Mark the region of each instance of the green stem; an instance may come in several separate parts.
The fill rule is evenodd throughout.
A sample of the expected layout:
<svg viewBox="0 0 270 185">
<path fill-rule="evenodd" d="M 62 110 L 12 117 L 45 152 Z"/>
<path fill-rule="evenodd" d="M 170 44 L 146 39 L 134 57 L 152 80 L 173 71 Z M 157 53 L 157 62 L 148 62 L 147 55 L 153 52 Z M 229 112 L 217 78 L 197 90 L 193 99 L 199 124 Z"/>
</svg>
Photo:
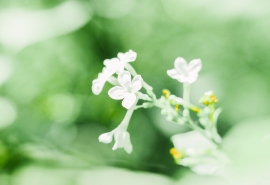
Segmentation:
<svg viewBox="0 0 270 185">
<path fill-rule="evenodd" d="M 137 97 L 135 102 L 131 108 L 127 110 L 126 114 L 124 118 L 120 124 L 119 124 L 117 128 L 121 127 L 122 128 L 126 130 L 129 124 L 129 122 L 134 111 L 136 106 L 139 99 L 138 97 Z M 116 130 L 118 129 L 113 129 Z"/>
<path fill-rule="evenodd" d="M 184 108 L 184 116 L 187 118 L 189 118 L 189 112 L 190 96 L 190 84 L 188 83 L 184 83 L 183 86 L 183 92 Z"/>
<path fill-rule="evenodd" d="M 134 68 L 128 63 L 126 63 L 125 66 L 126 69 L 130 72 L 132 76 L 136 76 L 137 74 Z M 143 82 L 143 86 L 146 90 L 147 91 L 152 91 L 153 89 L 151 86 L 144 81 Z"/>
<path fill-rule="evenodd" d="M 114 86 L 118 86 L 119 84 L 117 78 L 113 76 L 110 77 L 110 79 L 109 77 L 107 81 L 113 85 Z"/>
</svg>

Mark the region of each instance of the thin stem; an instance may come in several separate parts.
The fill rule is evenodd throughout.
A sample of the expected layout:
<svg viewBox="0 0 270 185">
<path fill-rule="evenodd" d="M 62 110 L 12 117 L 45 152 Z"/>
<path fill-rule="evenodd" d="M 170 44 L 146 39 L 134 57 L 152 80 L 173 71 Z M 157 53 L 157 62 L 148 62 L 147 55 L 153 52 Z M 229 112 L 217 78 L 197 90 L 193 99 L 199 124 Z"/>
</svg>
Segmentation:
<svg viewBox="0 0 270 185">
<path fill-rule="evenodd" d="M 134 68 L 128 63 L 126 63 L 125 66 L 126 69 L 130 72 L 132 76 L 136 76 L 137 74 Z M 151 86 L 144 81 L 143 82 L 143 86 L 146 90 L 147 91 L 152 91 L 153 89 Z"/>
<path fill-rule="evenodd" d="M 118 86 L 119 84 L 117 78 L 113 76 L 110 77 L 110 79 L 109 77 L 107 81 L 113 85 L 114 86 Z"/>
<path fill-rule="evenodd" d="M 189 112 L 190 96 L 190 84 L 188 83 L 184 83 L 183 86 L 183 92 L 184 108 L 184 112 L 185 110 L 184 115 L 185 117 L 189 118 Z"/>
<path fill-rule="evenodd" d="M 132 115 L 134 111 L 136 106 L 139 99 L 138 97 L 137 97 L 135 102 L 131 108 L 127 110 L 126 114 L 124 118 L 120 124 L 119 124 L 117 128 L 122 127 L 120 128 L 125 128 L 125 129 L 127 128 Z"/>
</svg>

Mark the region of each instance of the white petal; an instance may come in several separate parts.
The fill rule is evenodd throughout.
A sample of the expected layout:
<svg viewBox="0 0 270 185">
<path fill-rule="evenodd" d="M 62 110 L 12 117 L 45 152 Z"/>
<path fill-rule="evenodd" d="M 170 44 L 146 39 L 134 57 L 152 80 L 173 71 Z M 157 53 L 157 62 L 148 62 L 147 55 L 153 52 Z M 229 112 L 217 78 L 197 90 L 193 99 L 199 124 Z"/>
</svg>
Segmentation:
<svg viewBox="0 0 270 185">
<path fill-rule="evenodd" d="M 195 59 L 193 60 L 188 64 L 189 72 L 190 73 L 196 73 L 196 74 L 200 71 L 202 67 L 201 60 L 199 59 Z"/>
<path fill-rule="evenodd" d="M 190 83 L 192 83 L 196 81 L 198 76 L 197 72 L 196 74 L 191 73 L 191 75 L 190 73 L 187 79 L 187 82 Z"/>
<path fill-rule="evenodd" d="M 118 53 L 118 55 L 117 55 L 120 60 L 125 63 L 130 62 L 136 61 L 135 60 L 137 56 L 137 55 L 134 51 L 130 50 L 128 52 L 124 53 Z"/>
<path fill-rule="evenodd" d="M 167 73 L 171 78 L 176 79 L 178 78 L 178 74 L 176 70 L 177 69 L 170 69 L 172 70 L 167 70 Z"/>
<path fill-rule="evenodd" d="M 105 83 L 105 82 L 98 79 L 94 79 L 96 80 L 93 80 L 92 85 L 92 92 L 96 95 L 100 94 L 100 93 L 102 90 Z"/>
<path fill-rule="evenodd" d="M 215 144 L 206 138 L 202 134 L 197 131 L 192 131 L 188 132 L 174 135 L 171 137 L 171 139 L 175 147 L 176 148 L 180 150 L 193 148 L 197 150 L 206 149 L 212 149 L 216 148 Z"/>
<path fill-rule="evenodd" d="M 125 143 L 124 138 L 123 131 L 121 130 L 119 131 L 117 131 L 114 135 L 115 144 L 114 145 L 112 149 L 115 150 L 118 148 L 123 148 L 124 146 L 124 141 Z"/>
<path fill-rule="evenodd" d="M 131 74 L 127 71 L 122 71 L 118 76 L 118 80 L 119 84 L 123 87 L 127 87 L 125 88 L 129 87 L 129 86 L 131 82 Z"/>
<path fill-rule="evenodd" d="M 136 95 L 133 93 L 126 93 L 125 97 L 122 102 L 122 106 L 126 108 L 127 109 L 131 108 L 134 104 L 136 100 Z"/>
<path fill-rule="evenodd" d="M 136 75 L 133 79 L 131 85 L 132 89 L 132 93 L 135 93 L 139 91 L 142 87 L 143 80 L 140 75 Z"/>
<path fill-rule="evenodd" d="M 125 88 L 118 86 L 114 86 L 116 87 L 111 88 L 108 93 L 108 94 L 111 98 L 116 100 L 120 100 L 124 98 L 125 98 L 125 96 L 127 92 Z"/>
<path fill-rule="evenodd" d="M 110 133 L 103 133 L 105 134 L 101 134 L 98 139 L 100 141 L 98 142 L 107 143 L 105 144 L 110 143 L 111 143 L 112 139 L 112 134 Z"/>
<path fill-rule="evenodd" d="M 188 76 L 188 67 L 187 63 L 185 59 L 181 57 L 179 57 L 175 60 L 174 64 L 176 71 L 177 69 L 178 74 L 182 74 L 186 76 Z"/>
<path fill-rule="evenodd" d="M 113 59 L 108 59 L 104 60 L 103 64 L 108 68 L 111 69 L 116 69 L 120 62 L 118 58 L 111 58 Z"/>
<path fill-rule="evenodd" d="M 112 76 L 115 71 L 115 69 L 112 69 L 108 67 L 104 67 L 102 71 L 102 75 L 103 73 L 105 77 L 106 75 L 107 78 L 111 76 Z"/>
<path fill-rule="evenodd" d="M 115 143 L 112 149 L 115 150 L 119 148 L 124 148 L 125 151 L 130 154 L 131 153 L 133 148 L 131 143 L 130 140 L 130 135 L 127 131 L 123 130 L 118 130 L 114 135 Z"/>
<path fill-rule="evenodd" d="M 125 140 L 124 144 L 124 148 L 126 152 L 130 154 L 132 152 L 133 148 L 133 147 L 130 140 L 130 134 L 126 131 L 122 134 L 124 134 L 124 140 Z"/>
<path fill-rule="evenodd" d="M 218 170 L 219 166 L 216 164 L 198 164 L 196 165 L 195 165 L 192 167 L 191 168 L 192 171 L 200 175 L 211 175 L 215 174 Z"/>
<path fill-rule="evenodd" d="M 182 83 L 185 83 L 187 81 L 187 77 L 183 74 L 179 74 L 176 70 L 177 69 L 173 69 L 171 70 L 167 70 L 167 74 L 172 78 L 177 80 Z"/>
</svg>

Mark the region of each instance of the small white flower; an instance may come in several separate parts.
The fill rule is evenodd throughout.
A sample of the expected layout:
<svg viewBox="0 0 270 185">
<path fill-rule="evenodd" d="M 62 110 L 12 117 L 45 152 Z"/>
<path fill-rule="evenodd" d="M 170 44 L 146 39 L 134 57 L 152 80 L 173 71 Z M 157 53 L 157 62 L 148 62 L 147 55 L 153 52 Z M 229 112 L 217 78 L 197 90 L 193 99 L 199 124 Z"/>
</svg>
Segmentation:
<svg viewBox="0 0 270 185">
<path fill-rule="evenodd" d="M 110 132 L 102 134 L 99 137 L 99 142 L 101 142 L 107 144 L 112 142 L 112 138 L 114 137 L 115 143 L 112 149 L 115 150 L 118 148 L 124 148 L 125 151 L 130 154 L 132 152 L 133 148 L 133 147 L 130 140 L 130 134 L 125 130 L 119 127 Z"/>
<path fill-rule="evenodd" d="M 92 92 L 96 95 L 100 94 L 100 92 L 101 92 L 106 81 L 113 75 L 114 71 L 108 68 L 104 67 L 101 73 L 98 74 L 98 78 L 94 80 L 93 79 L 92 86 Z"/>
<path fill-rule="evenodd" d="M 128 52 L 124 53 L 118 53 L 118 58 L 106 59 L 104 62 L 105 67 L 103 68 L 102 72 L 98 74 L 98 78 L 92 81 L 92 90 L 94 94 L 99 95 L 102 90 L 104 85 L 109 78 L 115 73 L 119 74 L 120 72 L 124 71 L 125 65 L 126 63 L 135 61 L 137 55 L 134 51 L 130 50 Z"/>
<path fill-rule="evenodd" d="M 201 64 L 201 60 L 199 59 L 195 59 L 193 60 L 188 64 L 184 58 L 179 57 L 175 60 L 174 65 L 175 68 L 167 71 L 167 74 L 174 79 L 178 80 L 179 82 L 186 83 L 192 83 L 196 80 L 198 76 L 198 72 L 200 71 L 202 66 Z"/>
<path fill-rule="evenodd" d="M 135 61 L 137 55 L 134 51 L 130 50 L 128 52 L 124 53 L 118 53 L 118 58 L 107 59 L 104 61 L 104 65 L 108 68 L 114 71 L 114 73 L 120 74 L 119 73 L 125 70 L 124 69 L 126 63 Z"/>
<path fill-rule="evenodd" d="M 123 99 L 122 104 L 122 106 L 126 108 L 127 109 L 131 108 L 134 104 L 136 100 L 136 94 L 142 87 L 143 80 L 142 79 L 140 75 L 136 75 L 131 82 L 131 74 L 127 71 L 122 71 L 118 76 L 118 81 L 121 86 L 116 86 L 110 89 L 108 93 L 111 98 L 114 99 L 119 100 Z"/>
<path fill-rule="evenodd" d="M 133 149 L 130 139 L 130 134 L 125 130 L 121 130 L 119 129 L 114 135 L 115 144 L 114 145 L 112 149 L 115 150 L 118 148 L 124 148 L 125 151 L 130 154 L 131 153 Z"/>
<path fill-rule="evenodd" d="M 174 135 L 171 139 L 173 142 L 174 146 L 178 151 L 182 151 L 184 153 L 185 157 L 180 159 L 177 163 L 186 166 L 190 167 L 192 171 L 196 172 L 195 173 L 204 175 L 207 174 L 212 174 L 216 173 L 222 168 L 223 162 L 224 161 L 219 161 L 219 159 L 223 160 L 224 157 L 217 151 L 217 148 L 215 144 L 211 141 L 206 138 L 200 133 L 197 131 L 190 131 L 190 132 L 179 134 Z"/>
<path fill-rule="evenodd" d="M 198 155 L 208 150 L 211 150 L 216 149 L 216 145 L 215 144 L 200 133 L 197 131 L 191 131 L 189 132 L 173 135 L 171 138 L 175 148 L 182 151 L 184 150 L 187 155 Z"/>
</svg>

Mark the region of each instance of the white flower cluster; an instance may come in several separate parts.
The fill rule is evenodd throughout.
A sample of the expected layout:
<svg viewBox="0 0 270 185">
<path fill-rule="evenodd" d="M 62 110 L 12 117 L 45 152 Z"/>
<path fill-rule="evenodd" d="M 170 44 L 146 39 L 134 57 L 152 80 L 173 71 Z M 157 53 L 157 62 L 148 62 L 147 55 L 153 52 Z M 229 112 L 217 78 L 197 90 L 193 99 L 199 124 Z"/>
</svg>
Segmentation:
<svg viewBox="0 0 270 185">
<path fill-rule="evenodd" d="M 190 84 L 197 80 L 198 74 L 202 67 L 201 59 L 195 59 L 187 63 L 185 59 L 180 57 L 176 58 L 173 69 L 167 71 L 167 74 L 172 78 L 177 80 L 183 84 L 183 98 L 171 95 L 169 90 L 164 89 L 162 98 L 157 99 L 152 87 L 147 84 L 136 72 L 129 63 L 136 60 L 137 54 L 131 50 L 125 53 L 119 53 L 116 58 L 108 59 L 104 61 L 104 67 L 101 73 L 98 74 L 98 78 L 93 81 L 92 86 L 93 93 L 97 95 L 101 92 L 104 85 L 107 81 L 114 86 L 108 91 L 108 95 L 113 99 L 118 100 L 122 100 L 122 106 L 128 110 L 122 122 L 115 129 L 110 132 L 99 135 L 99 141 L 105 143 L 111 143 L 114 138 L 115 143 L 112 149 L 123 148 L 127 153 L 131 153 L 133 149 L 130 138 L 130 134 L 127 130 L 129 122 L 134 110 L 140 108 L 148 108 L 155 106 L 161 108 L 161 114 L 165 115 L 168 121 L 172 121 L 181 125 L 186 125 L 193 129 L 193 131 L 172 136 L 172 140 L 174 147 L 170 151 L 177 164 L 189 167 L 195 172 L 199 174 L 213 174 L 220 170 L 227 159 L 225 155 L 220 151 L 218 145 L 220 145 L 222 140 L 217 131 L 216 125 L 217 119 L 222 109 L 216 109 L 215 106 L 217 99 L 212 91 L 206 92 L 199 102 L 205 107 L 200 108 L 190 103 Z M 190 116 L 190 111 L 196 112 L 198 119 L 193 121 L 193 117 Z M 140 105 L 136 105 L 139 99 L 145 101 Z M 140 92 L 143 86 L 147 94 Z M 113 77 L 116 73 L 117 77 Z"/>
<path fill-rule="evenodd" d="M 118 82 L 121 86 L 116 86 L 109 90 L 109 96 L 113 99 L 119 100 L 124 99 L 122 103 L 123 107 L 127 108 L 128 109 L 135 103 L 136 99 L 136 97 L 135 93 L 137 93 L 142 87 L 143 80 L 142 79 L 140 75 L 136 75 L 132 81 L 131 80 L 131 74 L 127 71 L 125 71 L 125 67 L 126 63 L 135 61 L 137 55 L 134 51 L 130 50 L 128 52 L 124 53 L 118 53 L 118 58 L 106 59 L 104 62 L 105 67 L 103 68 L 102 72 L 98 74 L 98 78 L 92 81 L 92 90 L 94 94 L 98 95 L 102 91 L 104 84 L 108 81 L 110 81 L 110 79 L 114 74 L 118 74 Z"/>
<path fill-rule="evenodd" d="M 93 80 L 92 85 L 92 90 L 94 94 L 98 95 L 102 90 L 104 85 L 107 81 L 110 82 L 114 81 L 114 74 L 118 75 L 116 83 L 111 84 L 116 85 L 109 90 L 108 95 L 113 99 L 118 100 L 122 100 L 122 106 L 128 109 L 125 117 L 120 125 L 112 131 L 107 133 L 101 134 L 99 137 L 99 141 L 105 143 L 111 143 L 114 137 L 115 143 L 112 150 L 116 150 L 118 148 L 124 148 L 127 153 L 132 153 L 132 145 L 130 141 L 130 135 L 126 130 L 128 126 L 129 122 L 139 96 L 139 90 L 142 88 L 143 80 L 141 76 L 137 75 L 132 79 L 130 72 L 125 70 L 126 65 L 127 63 L 135 61 L 137 55 L 134 51 L 130 50 L 125 53 L 118 53 L 117 58 L 107 59 L 104 62 L 104 67 L 101 73 L 99 73 L 97 79 Z"/>
</svg>

